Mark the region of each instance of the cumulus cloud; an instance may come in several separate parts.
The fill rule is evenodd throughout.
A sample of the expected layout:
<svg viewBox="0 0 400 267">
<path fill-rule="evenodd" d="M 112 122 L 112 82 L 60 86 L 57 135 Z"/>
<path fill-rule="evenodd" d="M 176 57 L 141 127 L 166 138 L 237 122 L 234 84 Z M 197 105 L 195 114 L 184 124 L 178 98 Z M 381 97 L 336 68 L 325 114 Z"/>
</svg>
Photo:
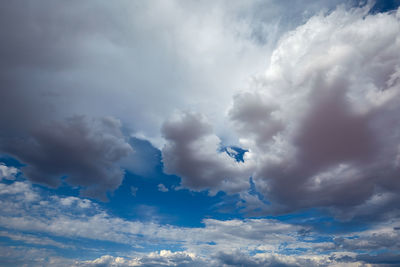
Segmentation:
<svg viewBox="0 0 400 267">
<path fill-rule="evenodd" d="M 374 201 L 384 194 L 388 203 L 395 203 L 400 188 L 398 182 L 399 160 L 399 149 L 397 145 L 400 139 L 397 120 L 400 109 L 399 50 L 400 23 L 397 11 L 385 13 L 369 14 L 371 3 L 365 6 L 347 10 L 342 6 L 333 11 L 314 16 L 303 25 L 284 35 L 273 52 L 266 73 L 255 78 L 252 82 L 249 90 L 236 95 L 228 115 L 237 133 L 242 147 L 248 150 L 243 166 L 249 167 L 242 173 L 220 154 L 216 153 L 220 140 L 212 132 L 211 127 L 198 115 L 185 114 L 164 124 L 163 133 L 167 143 L 163 150 L 163 157 L 166 171 L 182 176 L 182 185 L 192 189 L 223 190 L 227 192 L 240 192 L 244 196 L 247 189 L 245 185 L 252 174 L 256 189 L 272 205 L 264 206 L 266 202 L 259 199 L 263 210 L 268 213 L 283 212 L 312 207 L 330 207 L 335 210 L 344 212 Z M 391 204 L 389 209 L 392 213 L 398 206 Z M 389 211 L 383 208 L 381 215 Z"/>
<path fill-rule="evenodd" d="M 280 42 L 272 57 L 271 63 L 265 75 L 258 80 L 261 84 L 255 94 L 259 92 L 269 95 L 279 103 L 272 109 L 285 127 L 275 131 L 273 138 L 269 138 L 266 151 L 264 140 L 256 139 L 252 148 L 259 151 L 259 163 L 254 180 L 258 189 L 268 198 L 291 209 L 320 206 L 346 207 L 360 205 L 379 193 L 398 191 L 396 157 L 399 138 L 394 121 L 399 111 L 399 101 L 400 83 L 396 78 L 399 71 L 399 44 L 400 22 L 395 12 L 367 16 L 368 8 L 359 8 L 348 11 L 339 8 L 332 13 L 313 17 L 307 23 L 286 35 Z M 274 123 L 269 121 L 272 113 L 270 104 L 265 103 L 261 105 L 269 112 L 263 121 L 270 127 L 274 127 Z M 259 135 L 269 133 L 265 128 L 256 131 Z M 252 122 L 244 117 L 242 124 Z M 231 113 L 235 114 L 234 109 L 242 107 L 234 105 Z M 250 131 L 255 127 L 249 127 Z"/>
<path fill-rule="evenodd" d="M 72 185 L 85 187 L 83 193 L 90 196 L 106 199 L 106 192 L 115 190 L 121 184 L 124 173 L 116 163 L 122 158 L 128 155 L 133 150 L 125 140 L 120 130 L 120 122 L 110 117 L 94 120 L 90 120 L 83 117 L 73 117 L 63 121 L 58 121 L 39 125 L 31 129 L 30 136 L 23 137 L 19 136 L 9 138 L 0 144 L 0 150 L 16 158 L 28 166 L 21 168 L 24 175 L 32 181 L 51 186 L 58 186 L 61 182 L 61 178 L 66 177 L 65 181 Z"/>
<path fill-rule="evenodd" d="M 250 93 L 249 92 L 241 94 L 235 96 L 233 106 L 229 113 L 230 119 L 231 119 L 240 135 L 246 136 L 248 141 L 252 141 L 259 145 L 267 144 L 272 138 L 274 136 L 284 128 L 282 122 L 275 112 L 279 109 L 276 100 L 271 99 L 259 93 Z M 252 144 L 247 144 L 248 146 Z"/>
<path fill-rule="evenodd" d="M 18 173 L 16 168 L 0 165 L 0 178 L 8 180 L 0 183 L 0 217 L 1 235 L 15 242 L 66 249 L 55 238 L 103 241 L 136 248 L 138 241 L 150 251 L 156 246 L 174 247 L 181 251 L 161 251 L 127 257 L 107 255 L 91 261 L 73 263 L 79 266 L 170 265 L 180 266 L 193 265 L 237 266 L 360 265 L 364 263 L 398 263 L 399 233 L 398 217 L 400 152 L 398 123 L 400 87 L 400 34 L 399 11 L 369 14 L 370 5 L 349 10 L 344 6 L 331 10 L 340 0 L 330 1 L 325 11 L 316 16 L 322 1 L 253 1 L 216 1 L 206 4 L 193 1 L 145 2 L 121 1 L 117 4 L 101 1 L 89 4 L 73 1 L 63 4 L 52 1 L 26 2 L 18 1 L 0 5 L 0 28 L 3 37 L 0 46 L 0 153 L 16 158 L 25 165 L 18 171 L 32 182 L 55 187 L 63 182 L 82 188 L 82 194 L 103 199 L 121 184 L 125 168 L 139 175 L 147 175 L 159 165 L 160 152 L 141 139 L 150 140 L 161 149 L 165 172 L 182 177 L 182 186 L 194 190 L 209 190 L 213 195 L 220 190 L 241 195 L 245 212 L 280 213 L 306 208 L 327 207 L 341 220 L 360 219 L 389 221 L 386 225 L 381 223 L 370 229 L 350 233 L 326 234 L 316 232 L 310 227 L 269 219 L 203 220 L 204 226 L 191 228 L 128 220 L 110 214 L 92 201 L 78 197 L 47 197 L 28 182 L 12 181 Z M 73 266 L 70 260 L 54 258 L 47 250 L 29 252 L 16 246 L 24 256 L 9 264 Z M 264 75 L 258 75 L 246 86 L 244 81 L 267 63 L 269 67 Z M 237 150 L 225 146 L 231 141 L 236 145 L 236 136 L 243 149 L 243 162 Z M 200 113 L 184 112 L 166 121 L 174 110 L 186 110 L 189 106 Z M 284 30 L 291 29 L 306 18 L 305 24 L 279 38 Z M 14 255 L 15 248 L 2 249 L 0 255 Z M 134 148 L 144 149 L 140 153 L 132 154 Z M 166 187 L 159 183 L 158 190 L 166 191 Z M 231 109 L 226 111 L 234 93 Z M 131 187 L 134 196 L 138 188 Z M 243 92 L 234 91 L 243 86 Z"/>
<path fill-rule="evenodd" d="M 167 142 L 162 151 L 164 170 L 168 173 L 179 175 L 182 179 L 182 185 L 195 190 L 200 190 L 209 189 L 214 193 L 221 189 L 231 192 L 236 192 L 248 188 L 248 182 L 242 178 L 251 176 L 251 160 L 246 157 L 245 163 L 237 161 L 228 154 L 223 152 L 219 152 L 221 148 L 221 140 L 212 132 L 212 128 L 205 118 L 199 114 L 186 112 L 178 115 L 165 123 L 162 129 L 163 135 Z"/>
<path fill-rule="evenodd" d="M 48 1 L 27 4 L 17 1 L 1 7 L 1 27 L 4 37 L 0 48 L 1 62 L 0 123 L 8 128 L 0 132 L 0 151 L 18 158 L 27 165 L 23 173 L 34 181 L 56 187 L 60 180 L 53 177 L 68 176 L 67 182 L 86 188 L 85 194 L 104 198 L 107 191 L 113 191 L 121 183 L 122 171 L 111 161 L 96 154 L 93 165 L 85 163 L 85 158 L 78 164 L 69 160 L 52 168 L 48 166 L 53 155 L 45 152 L 57 148 L 64 159 L 72 154 L 57 141 L 52 148 L 51 138 L 64 139 L 57 129 L 68 132 L 78 127 L 90 132 L 93 124 L 79 126 L 64 119 L 83 114 L 88 118 L 100 118 L 110 115 L 121 120 L 134 134 L 151 140 L 160 148 L 164 144 L 158 129 L 174 110 L 192 107 L 212 118 L 215 130 L 223 140 L 233 140 L 236 135 L 227 125 L 227 119 L 231 119 L 241 140 L 254 142 L 265 147 L 279 135 L 285 133 L 293 118 L 283 111 L 288 105 L 302 109 L 299 105 L 292 105 L 287 101 L 281 102 L 275 93 L 265 93 L 264 89 L 247 94 L 239 94 L 234 99 L 234 105 L 228 117 L 223 117 L 236 88 L 245 87 L 249 76 L 260 71 L 271 60 L 271 74 L 281 68 L 288 76 L 260 82 L 259 87 L 266 83 L 285 94 L 284 80 L 292 82 L 289 73 L 296 73 L 307 80 L 306 69 L 298 71 L 287 64 L 288 58 L 298 59 L 300 51 L 285 51 L 281 61 L 276 59 L 287 42 L 281 41 L 273 57 L 269 61 L 270 52 L 282 33 L 309 18 L 324 6 L 328 10 L 345 1 L 337 0 L 326 3 L 308 0 L 290 4 L 273 1 L 254 1 L 246 3 L 239 1 L 219 1 L 205 4 L 183 1 L 136 3 L 121 0 L 116 6 L 104 1 L 83 5 L 76 0 L 64 5 Z M 245 189 L 246 182 L 231 176 L 232 168 L 216 163 L 208 181 L 203 182 L 202 173 L 192 179 L 183 178 L 183 185 L 198 190 L 207 188 L 235 192 Z M 137 163 L 121 162 L 123 166 L 140 174 L 147 173 L 151 168 L 145 168 L 139 153 L 131 159 Z M 348 124 L 356 123 L 356 128 L 365 127 L 367 119 L 353 118 L 351 109 L 343 111 L 342 117 L 349 115 Z M 120 158 L 126 154 L 125 145 L 118 141 L 111 150 L 119 152 Z M 306 151 L 301 155 L 306 159 L 320 158 L 321 151 Z M 88 140 L 88 146 L 96 144 L 102 152 L 100 140 L 89 140 L 82 136 L 70 142 Z M 308 134 L 304 129 L 296 144 L 306 146 Z M 358 147 L 370 141 L 370 133 L 359 139 Z M 353 127 L 346 142 L 351 143 L 357 133 Z M 395 87 L 397 77 L 394 73 L 388 81 Z M 189 177 L 185 170 L 176 169 L 176 173 Z M 331 157 L 338 157 L 347 151 L 339 151 Z M 375 146 L 369 144 L 365 149 L 371 152 Z M 309 119 L 310 127 L 319 122 Z M 322 15 L 310 21 L 324 20 Z M 94 186 L 94 179 L 99 179 L 99 185 Z M 36 153 L 41 153 L 40 163 Z M 300 46 L 308 40 L 300 40 Z M 363 196 L 369 196 L 366 188 Z M 24 152 L 21 147 L 30 147 Z M 384 42 L 385 36 L 378 41 Z M 346 125 L 338 123 L 336 127 Z M 310 48 L 304 47 L 303 52 Z"/>
</svg>

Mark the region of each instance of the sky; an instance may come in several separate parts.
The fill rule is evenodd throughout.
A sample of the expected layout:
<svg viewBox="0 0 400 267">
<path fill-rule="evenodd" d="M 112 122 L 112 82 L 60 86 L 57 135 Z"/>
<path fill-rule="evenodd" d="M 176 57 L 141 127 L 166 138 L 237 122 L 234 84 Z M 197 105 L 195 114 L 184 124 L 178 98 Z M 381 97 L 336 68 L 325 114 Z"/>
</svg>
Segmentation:
<svg viewBox="0 0 400 267">
<path fill-rule="evenodd" d="M 60 1 L 48 0 L 0 1 L 0 266 L 105 266 L 206 266 L 217 267 L 240 266 L 400 266 L 400 1 L 316 0 L 219 0 L 215 1 L 173 0 Z"/>
</svg>

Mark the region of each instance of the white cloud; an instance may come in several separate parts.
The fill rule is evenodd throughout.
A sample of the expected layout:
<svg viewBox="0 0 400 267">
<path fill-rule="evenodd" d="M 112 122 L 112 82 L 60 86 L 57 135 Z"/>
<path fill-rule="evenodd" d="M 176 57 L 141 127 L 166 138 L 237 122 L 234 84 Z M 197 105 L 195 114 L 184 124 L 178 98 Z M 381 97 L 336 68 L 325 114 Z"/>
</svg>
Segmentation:
<svg viewBox="0 0 400 267">
<path fill-rule="evenodd" d="M 67 197 L 57 197 L 55 196 L 51 199 L 56 200 L 58 200 L 61 204 L 61 205 L 69 207 L 73 205 L 75 205 L 83 209 L 92 207 L 92 202 L 88 199 L 84 199 L 76 197 L 71 197 L 73 196 Z"/>
<path fill-rule="evenodd" d="M 256 91 L 239 95 L 243 98 L 260 94 L 272 100 L 261 105 L 260 110 L 271 107 L 270 101 L 274 103 L 268 112 L 284 126 L 274 131 L 268 139 L 257 137 L 270 131 L 258 127 L 264 123 L 269 127 L 274 127 L 274 122 L 269 122 L 271 116 L 264 116 L 254 122 L 245 117 L 237 115 L 233 118 L 244 124 L 252 124 L 246 128 L 256 136 L 246 143 L 254 152 L 258 160 L 258 165 L 254 181 L 258 189 L 279 209 L 279 203 L 291 210 L 301 207 L 326 206 L 345 207 L 355 206 L 365 202 L 377 192 L 399 190 L 395 178 L 396 167 L 389 166 L 388 162 L 393 162 L 397 152 L 393 146 L 400 138 L 392 122 L 399 110 L 400 84 L 393 81 L 398 72 L 400 58 L 399 49 L 400 23 L 393 13 L 367 15 L 368 8 L 347 10 L 339 8 L 332 13 L 313 17 L 307 23 L 288 33 L 282 38 L 272 55 L 271 63 L 264 76 L 258 77 Z M 235 104 L 232 110 L 235 114 L 246 114 L 247 109 Z M 396 188 L 388 188 L 389 183 Z M 246 134 L 243 139 L 249 138 Z"/>
<path fill-rule="evenodd" d="M 138 189 L 137 187 L 132 186 L 130 187 L 132 196 L 134 196 L 135 197 L 137 193 Z"/>
<path fill-rule="evenodd" d="M 29 183 L 23 182 L 18 182 L 18 181 L 8 185 L 6 184 L 0 183 L 0 195 L 3 196 L 16 198 L 16 200 L 23 202 L 31 202 L 36 201 L 41 198 L 40 197 L 35 190 L 33 190 L 31 185 Z"/>
<path fill-rule="evenodd" d="M 7 166 L 2 163 L 0 163 L 0 182 L 2 179 L 13 180 L 15 179 L 15 175 L 18 173 L 18 169 L 15 169 L 17 168 Z"/>
<path fill-rule="evenodd" d="M 136 266 L 148 266 L 146 267 L 155 266 L 176 266 L 181 267 L 188 266 L 203 266 L 207 265 L 210 266 L 211 262 L 207 261 L 196 256 L 195 254 L 187 252 L 172 252 L 168 250 L 162 250 L 158 252 L 153 252 L 143 256 L 131 258 L 115 257 L 109 255 L 105 255 L 97 259 L 90 261 L 86 261 L 82 262 L 77 266 L 97 266 L 101 264 L 103 266 L 117 266 L 121 267 Z"/>
<path fill-rule="evenodd" d="M 245 262 L 268 266 L 273 263 L 320 264 L 334 265 L 335 261 L 333 256 L 339 253 L 349 253 L 362 249 L 366 254 L 384 249 L 396 251 L 400 249 L 399 234 L 400 225 L 395 221 L 381 223 L 370 229 L 334 235 L 315 232 L 311 227 L 287 223 L 272 219 L 239 219 L 227 220 L 203 219 L 204 226 L 191 228 L 160 224 L 152 221 L 144 222 L 128 220 L 111 215 L 96 204 L 91 203 L 90 209 L 80 207 L 80 203 L 88 203 L 85 199 L 73 197 L 47 196 L 37 188 L 32 188 L 27 182 L 14 182 L 13 184 L 2 186 L 0 202 L 0 219 L 1 235 L 27 244 L 40 245 L 68 249 L 70 244 L 80 249 L 81 244 L 77 240 L 85 239 L 101 241 L 108 241 L 129 246 L 133 251 L 117 257 L 116 255 L 100 257 L 94 261 L 76 262 L 77 266 L 101 263 L 111 266 L 118 263 L 122 266 L 150 266 L 163 264 L 167 266 L 189 266 L 210 261 L 219 267 L 223 263 L 233 262 L 237 264 Z M 137 240 L 140 240 L 141 249 L 147 251 L 156 245 L 160 247 L 178 247 L 182 252 L 162 251 L 142 254 L 134 251 L 138 244 Z M 68 245 L 53 240 L 60 237 L 69 239 Z M 356 261 L 357 254 L 351 257 L 351 261 Z M 35 198 L 23 197 L 25 195 L 35 195 Z M 82 249 L 88 249 L 86 244 Z"/>
<path fill-rule="evenodd" d="M 10 239 L 16 241 L 20 241 L 29 244 L 45 246 L 52 246 L 60 248 L 74 248 L 73 246 L 64 244 L 65 243 L 58 242 L 46 237 L 38 237 L 34 235 L 30 234 L 11 233 L 9 232 L 4 231 L 0 231 L 0 236 L 9 238 Z"/>
<path fill-rule="evenodd" d="M 162 192 L 167 192 L 170 190 L 163 184 L 159 184 L 158 186 L 158 190 Z"/>
<path fill-rule="evenodd" d="M 398 147 L 393 145 L 400 141 L 397 119 L 400 112 L 400 81 L 397 77 L 400 69 L 400 22 L 395 12 L 368 14 L 371 3 L 366 6 L 347 10 L 344 5 L 329 13 L 321 13 L 309 19 L 306 23 L 287 33 L 281 38 L 272 54 L 270 63 L 264 75 L 260 75 L 251 82 L 249 89 L 236 95 L 228 115 L 243 147 L 249 150 L 245 155 L 245 162 L 240 165 L 223 153 L 218 153 L 221 140 L 212 130 L 212 125 L 199 114 L 185 113 L 164 123 L 163 132 L 166 144 L 162 151 L 166 172 L 181 176 L 184 187 L 196 190 L 209 189 L 212 193 L 220 190 L 230 193 L 240 192 L 244 197 L 249 187 L 248 178 L 252 176 L 257 189 L 271 205 L 259 202 L 264 213 L 286 212 L 309 207 L 333 207 L 337 210 L 345 210 L 367 203 L 377 195 L 400 191 L 398 180 Z M 380 217 L 379 210 L 375 216 Z"/>
</svg>

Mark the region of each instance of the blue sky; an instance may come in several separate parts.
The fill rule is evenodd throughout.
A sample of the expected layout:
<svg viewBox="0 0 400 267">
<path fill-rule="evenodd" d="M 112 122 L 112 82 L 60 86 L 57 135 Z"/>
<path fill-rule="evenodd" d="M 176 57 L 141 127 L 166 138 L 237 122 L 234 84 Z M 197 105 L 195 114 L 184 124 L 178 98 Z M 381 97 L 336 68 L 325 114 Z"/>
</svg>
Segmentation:
<svg viewBox="0 0 400 267">
<path fill-rule="evenodd" d="M 237 1 L 68 1 L 40 1 L 14 1 L 0 4 L 0 168 L 0 266 L 330 266 L 400 266 L 400 260 L 400 127 L 400 16 L 399 1 L 308 0 L 278 1 L 271 0 Z"/>
</svg>

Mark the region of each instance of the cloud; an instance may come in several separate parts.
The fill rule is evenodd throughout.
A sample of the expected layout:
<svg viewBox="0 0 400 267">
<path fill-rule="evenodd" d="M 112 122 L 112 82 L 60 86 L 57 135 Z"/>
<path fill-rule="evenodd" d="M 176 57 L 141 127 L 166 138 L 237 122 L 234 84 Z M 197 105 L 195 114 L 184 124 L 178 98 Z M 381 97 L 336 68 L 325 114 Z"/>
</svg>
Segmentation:
<svg viewBox="0 0 400 267">
<path fill-rule="evenodd" d="M 77 197 L 73 197 L 71 196 L 69 197 L 60 198 L 56 197 L 53 197 L 53 200 L 58 201 L 62 204 L 61 205 L 68 207 L 75 206 L 84 209 L 88 208 L 92 208 L 93 206 L 92 202 L 88 199 L 82 199 Z"/>
<path fill-rule="evenodd" d="M 161 140 L 159 130 L 162 123 L 175 109 L 196 106 L 203 110 L 210 109 L 209 101 L 213 101 L 212 110 L 222 113 L 230 99 L 225 96 L 246 80 L 251 73 L 258 71 L 266 60 L 259 55 L 266 53 L 265 46 L 254 41 L 250 22 L 254 15 L 255 3 L 221 2 L 198 3 L 181 1 L 135 3 L 123 0 L 114 5 L 104 1 L 82 5 L 77 0 L 66 4 L 47 1 L 27 5 L 20 1 L 1 6 L 1 30 L 4 36 L 0 47 L 1 65 L 1 108 L 0 122 L 21 131 L 29 124 L 55 117 L 69 117 L 82 114 L 91 117 L 111 115 L 120 119 L 135 133 L 140 133 L 156 142 Z M 264 22 L 260 26 L 265 32 L 278 31 Z M 264 10 L 270 10 L 272 4 Z M 285 8 L 275 4 L 280 9 Z"/>
<path fill-rule="evenodd" d="M 159 129 L 175 110 L 194 109 L 210 118 L 217 134 L 225 141 L 235 140 L 236 134 L 228 126 L 227 119 L 232 119 L 241 139 L 246 132 L 258 143 L 266 143 L 278 133 L 283 131 L 285 119 L 276 110 L 281 104 L 262 93 L 235 97 L 235 107 L 227 118 L 225 112 L 233 94 L 240 88 L 246 88 L 250 76 L 261 71 L 268 62 L 272 48 L 283 33 L 301 23 L 325 6 L 328 10 L 345 1 L 337 0 L 324 3 L 317 1 L 296 1 L 290 4 L 274 1 L 254 1 L 246 3 L 238 1 L 224 1 L 205 3 L 174 1 L 161 4 L 157 2 L 135 3 L 122 0 L 116 6 L 104 1 L 83 5 L 77 1 L 63 4 L 46 1 L 28 5 L 19 1 L 1 7 L 1 27 L 4 37 L 0 47 L 1 67 L 0 118 L 0 124 L 8 127 L 0 133 L 0 149 L 2 153 L 13 155 L 28 164 L 23 172 L 32 180 L 56 187 L 60 180 L 53 177 L 67 175 L 71 185 L 83 186 L 85 194 L 105 198 L 106 192 L 114 190 L 121 182 L 122 172 L 114 162 L 106 161 L 103 167 L 99 167 L 104 159 L 98 155 L 93 158 L 95 167 L 81 160 L 79 169 L 71 170 L 67 163 L 54 170 L 50 170 L 49 161 L 54 155 L 45 153 L 50 146 L 44 138 L 54 138 L 58 128 L 68 131 L 75 127 L 91 130 L 92 124 L 75 126 L 65 119 L 83 115 L 87 118 L 101 118 L 111 116 L 120 120 L 128 133 L 150 140 L 160 149 L 164 144 Z M 220 180 L 225 177 L 202 183 L 197 179 L 184 179 L 190 187 L 197 190 L 217 187 L 216 191 L 224 188 L 231 193 L 245 189 L 246 182 L 234 178 L 224 186 Z M 131 162 L 119 162 L 120 166 L 138 174 L 148 173 L 153 167 L 153 162 L 143 162 L 141 153 L 132 154 Z M 19 147 L 18 151 L 7 146 L 16 142 L 25 147 L 32 145 L 26 152 L 37 151 L 36 142 L 41 149 L 42 163 L 35 162 Z M 54 144 L 63 156 L 70 155 L 69 151 L 58 143 Z M 121 142 L 116 142 L 113 150 L 120 151 L 121 158 L 125 153 Z M 219 172 L 226 172 L 227 166 L 218 171 L 214 168 L 214 177 Z M 260 116 L 268 116 L 267 122 L 260 122 Z M 94 187 L 93 179 L 99 179 L 99 185 Z M 83 138 L 91 145 L 96 142 Z M 131 139 L 130 144 L 141 145 Z M 152 158 L 151 152 L 142 154 Z"/>
<path fill-rule="evenodd" d="M 158 190 L 162 192 L 167 192 L 170 190 L 163 184 L 159 184 L 158 186 Z"/>
<path fill-rule="evenodd" d="M 0 231 L 0 236 L 9 238 L 10 239 L 14 241 L 20 241 L 29 244 L 44 246 L 52 246 L 60 248 L 73 248 L 73 246 L 67 245 L 60 242 L 55 241 L 49 238 L 43 237 L 36 237 L 35 235 L 25 234 L 17 234 L 11 233 L 4 231 Z"/>
<path fill-rule="evenodd" d="M 248 178 L 252 175 L 257 191 L 272 204 L 267 207 L 263 201 L 261 207 L 266 213 L 284 212 L 313 207 L 332 207 L 338 215 L 354 208 L 361 210 L 363 205 L 373 202 L 382 195 L 391 196 L 387 203 L 394 203 L 400 188 L 397 179 L 399 151 L 397 144 L 400 138 L 395 123 L 399 108 L 400 85 L 399 74 L 399 51 L 400 22 L 396 12 L 368 14 L 371 4 L 347 10 L 342 6 L 333 11 L 314 16 L 301 26 L 283 36 L 271 56 L 271 62 L 265 74 L 257 77 L 252 82 L 249 90 L 236 95 L 228 115 L 243 147 L 247 149 L 243 172 L 217 152 L 221 141 L 213 132 L 209 123 L 199 115 L 185 113 L 165 123 L 162 131 L 167 143 L 163 150 L 163 159 L 166 171 L 181 176 L 183 186 L 194 190 L 207 189 L 212 191 L 239 192 L 244 196 L 248 186 Z M 372 217 L 396 210 L 395 204 L 389 204 L 388 209 L 376 210 Z"/>
<path fill-rule="evenodd" d="M 398 149 L 392 145 L 398 142 L 400 137 L 394 132 L 392 122 L 400 108 L 398 104 L 400 88 L 399 81 L 392 82 L 399 71 L 398 38 L 400 30 L 399 20 L 394 13 L 365 16 L 363 8 L 346 11 L 339 8 L 330 14 L 317 16 L 284 37 L 273 54 L 271 64 L 262 80 L 264 87 L 260 90 L 276 96 L 281 102 L 278 112 L 284 120 L 285 129 L 269 143 L 270 149 L 264 152 L 263 162 L 254 178 L 256 184 L 266 197 L 291 209 L 320 206 L 349 207 L 363 204 L 378 193 L 398 191 L 396 175 L 398 168 L 394 163 Z"/>
<path fill-rule="evenodd" d="M 55 253 L 49 249 L 41 247 L 42 248 L 30 248 L 14 246 L 7 246 L 5 247 L 1 246 L 0 253 L 0 261 L 1 265 L 6 267 L 21 266 L 53 266 L 68 267 L 73 266 L 75 260 L 73 260 L 55 255 Z"/>
<path fill-rule="evenodd" d="M 149 267 L 162 266 L 175 266 L 179 267 L 200 266 L 208 265 L 211 263 L 197 257 L 192 253 L 184 252 L 172 252 L 168 250 L 162 250 L 158 252 L 153 252 L 146 255 L 140 257 L 136 257 L 132 259 L 119 257 L 115 257 L 108 255 L 103 256 L 97 259 L 90 261 L 86 261 L 79 264 L 76 266 L 118 266 L 122 267 L 135 266 Z"/>
<path fill-rule="evenodd" d="M 203 219 L 204 227 L 182 227 L 170 225 L 163 225 L 151 220 L 145 222 L 128 220 L 111 214 L 95 203 L 84 198 L 49 195 L 37 187 L 33 187 L 27 182 L 16 181 L 8 185 L 1 183 L 0 194 L 0 226 L 3 230 L 0 234 L 17 242 L 57 248 L 52 254 L 55 258 L 60 249 L 69 249 L 73 246 L 94 255 L 98 255 L 97 259 L 90 261 L 76 260 L 76 266 L 91 266 L 102 263 L 108 266 L 119 263 L 122 267 L 136 264 L 140 266 L 164 265 L 169 266 L 187 266 L 211 262 L 210 266 L 219 266 L 226 264 L 240 266 L 246 262 L 251 266 L 273 266 L 278 263 L 284 266 L 311 265 L 309 266 L 333 265 L 346 260 L 349 264 L 359 262 L 357 255 L 373 255 L 383 250 L 393 253 L 400 249 L 399 222 L 394 220 L 376 224 L 368 229 L 333 233 L 324 233 L 314 230 L 311 226 L 287 223 L 273 219 L 233 219 L 229 220 Z M 104 251 L 93 252 L 89 246 L 90 242 L 82 244 L 82 240 L 91 240 L 96 247 L 100 241 L 123 245 L 131 249 L 131 253 L 120 255 L 103 255 Z M 175 251 L 154 252 L 155 245 L 161 249 L 174 247 Z M 60 238 L 69 242 L 55 241 Z M 137 252 L 138 241 L 140 246 Z"/>
<path fill-rule="evenodd" d="M 258 191 L 263 197 L 257 208 L 255 198 L 252 205 L 263 213 L 288 212 L 309 207 L 328 207 L 340 217 L 355 209 L 369 211 L 361 207 L 382 195 L 391 196 L 385 209 L 375 209 L 369 218 L 381 218 L 397 209 L 395 203 L 400 188 L 397 177 L 399 166 L 399 149 L 396 145 L 400 139 L 395 122 L 399 111 L 400 83 L 399 46 L 400 26 L 398 12 L 368 14 L 371 7 L 371 3 L 365 6 L 347 10 L 342 6 L 332 11 L 314 16 L 301 26 L 283 36 L 272 54 L 270 64 L 265 73 L 252 81 L 249 89 L 234 96 L 228 116 L 237 134 L 241 146 L 247 150 L 243 164 L 234 163 L 223 153 L 219 153 L 222 140 L 213 132 L 212 125 L 202 115 L 185 112 L 165 122 L 162 131 L 166 144 L 161 152 L 166 173 L 176 174 L 182 178 L 182 186 L 194 190 L 208 189 L 212 192 L 223 191 L 230 193 L 240 192 L 243 197 L 249 189 L 248 179 L 251 175 Z"/>
<path fill-rule="evenodd" d="M 247 136 L 247 139 L 259 145 L 262 145 L 267 143 L 279 132 L 284 129 L 282 122 L 279 117 L 277 117 L 275 112 L 279 110 L 278 105 L 276 100 L 271 99 L 259 93 L 252 93 L 248 92 L 243 94 L 235 95 L 233 105 L 229 113 L 230 118 L 239 134 Z"/>
<path fill-rule="evenodd" d="M 82 5 L 78 0 L 67 3 L 56 3 L 47 0 L 42 2 L 27 4 L 17 0 L 10 4 L 1 4 L 0 27 L 3 37 L 0 46 L 0 87 L 0 123 L 3 127 L 0 133 L 0 153 L 14 156 L 28 165 L 22 172 L 33 181 L 56 187 L 60 182 L 59 176 L 68 176 L 70 184 L 85 187 L 84 194 L 104 198 L 107 191 L 112 191 L 120 184 L 123 174 L 114 161 L 106 160 L 100 155 L 92 155 L 93 161 L 89 163 L 82 152 L 81 162 L 72 162 L 77 154 L 61 144 L 75 141 L 84 147 L 98 146 L 100 152 L 104 141 L 114 152 L 119 151 L 121 156 L 126 152 L 119 133 L 115 133 L 115 144 L 109 140 L 90 140 L 84 132 L 108 131 L 99 127 L 93 130 L 92 117 L 100 126 L 102 118 L 109 116 L 116 118 L 122 122 L 128 135 L 133 134 L 152 141 L 159 148 L 164 144 L 159 130 L 163 122 L 177 109 L 192 107 L 212 113 L 216 121 L 225 121 L 224 113 L 233 91 L 243 85 L 250 75 L 262 69 L 269 46 L 281 34 L 280 25 L 271 24 L 279 10 L 286 10 L 285 5 L 268 1 L 268 6 L 257 2 L 242 3 L 238 1 L 199 3 L 180 1 L 135 3 L 123 0 L 114 5 L 104 1 Z M 153 167 L 153 162 L 143 162 L 143 155 L 153 155 L 137 153 L 130 160 L 119 163 L 125 168 L 140 174 L 147 174 Z M 54 168 L 50 167 L 52 158 L 65 161 L 65 165 L 58 162 Z M 231 131 L 222 126 L 217 128 L 227 136 L 231 136 Z M 269 34 L 261 42 L 257 40 L 262 34 Z M 144 145 L 131 139 L 130 144 L 139 146 Z M 315 4 L 310 2 L 306 5 L 316 11 Z M 62 136 L 81 131 L 82 135 Z M 75 117 L 84 116 L 87 120 L 81 121 Z M 262 10 L 269 12 L 261 14 L 255 11 Z M 60 154 L 54 158 L 54 150 Z M 252 27 L 257 22 L 257 31 Z M 93 183 L 98 178 L 99 186 Z"/>
<path fill-rule="evenodd" d="M 19 202 L 26 202 L 30 203 L 31 202 L 36 201 L 41 198 L 40 197 L 38 193 L 36 191 L 32 190 L 32 186 L 28 183 L 17 181 L 13 183 L 8 185 L 3 183 L 0 183 L 0 195 L 2 196 L 6 196 L 15 198 Z M 8 207 L 6 205 L 4 208 Z"/>
<path fill-rule="evenodd" d="M 17 168 L 7 166 L 2 163 L 0 163 L 0 182 L 2 179 L 13 180 L 14 180 L 16 175 L 17 173 L 18 175 L 18 169 L 15 169 Z"/>
<path fill-rule="evenodd" d="M 60 185 L 62 177 L 66 177 L 65 181 L 71 185 L 84 187 L 82 193 L 89 196 L 106 199 L 106 192 L 115 190 L 121 184 L 124 173 L 116 163 L 122 158 L 128 155 L 133 149 L 125 141 L 120 129 L 120 122 L 110 117 L 93 120 L 89 120 L 81 116 L 70 118 L 64 121 L 58 121 L 39 125 L 31 130 L 29 137 L 20 137 L 8 138 L 6 142 L 0 143 L 0 149 L 28 166 L 22 168 L 23 174 L 32 181 L 54 187 Z"/>
<path fill-rule="evenodd" d="M 226 153 L 222 152 L 218 152 L 221 146 L 221 141 L 217 136 L 212 133 L 212 128 L 205 118 L 199 114 L 186 112 L 178 115 L 165 123 L 162 128 L 162 132 L 164 137 L 167 142 L 162 150 L 162 154 L 165 172 L 178 175 L 182 178 L 182 185 L 194 190 L 200 190 L 209 189 L 215 193 L 220 189 L 231 192 L 236 192 L 248 188 L 248 182 L 242 178 L 251 176 L 251 169 L 247 166 L 251 165 L 250 159 L 244 162 L 238 162 Z"/>
<path fill-rule="evenodd" d="M 311 259 L 305 259 L 297 258 L 292 256 L 288 256 L 272 254 L 257 254 L 254 256 L 243 254 L 239 252 L 235 253 L 226 253 L 222 252 L 217 255 L 220 266 L 246 266 L 253 267 L 270 266 L 268 267 L 277 266 L 287 267 L 304 266 L 320 266 L 318 261 Z"/>
<path fill-rule="evenodd" d="M 132 196 L 134 196 L 135 197 L 137 193 L 138 189 L 139 188 L 135 187 L 132 186 L 130 187 Z"/>
</svg>

